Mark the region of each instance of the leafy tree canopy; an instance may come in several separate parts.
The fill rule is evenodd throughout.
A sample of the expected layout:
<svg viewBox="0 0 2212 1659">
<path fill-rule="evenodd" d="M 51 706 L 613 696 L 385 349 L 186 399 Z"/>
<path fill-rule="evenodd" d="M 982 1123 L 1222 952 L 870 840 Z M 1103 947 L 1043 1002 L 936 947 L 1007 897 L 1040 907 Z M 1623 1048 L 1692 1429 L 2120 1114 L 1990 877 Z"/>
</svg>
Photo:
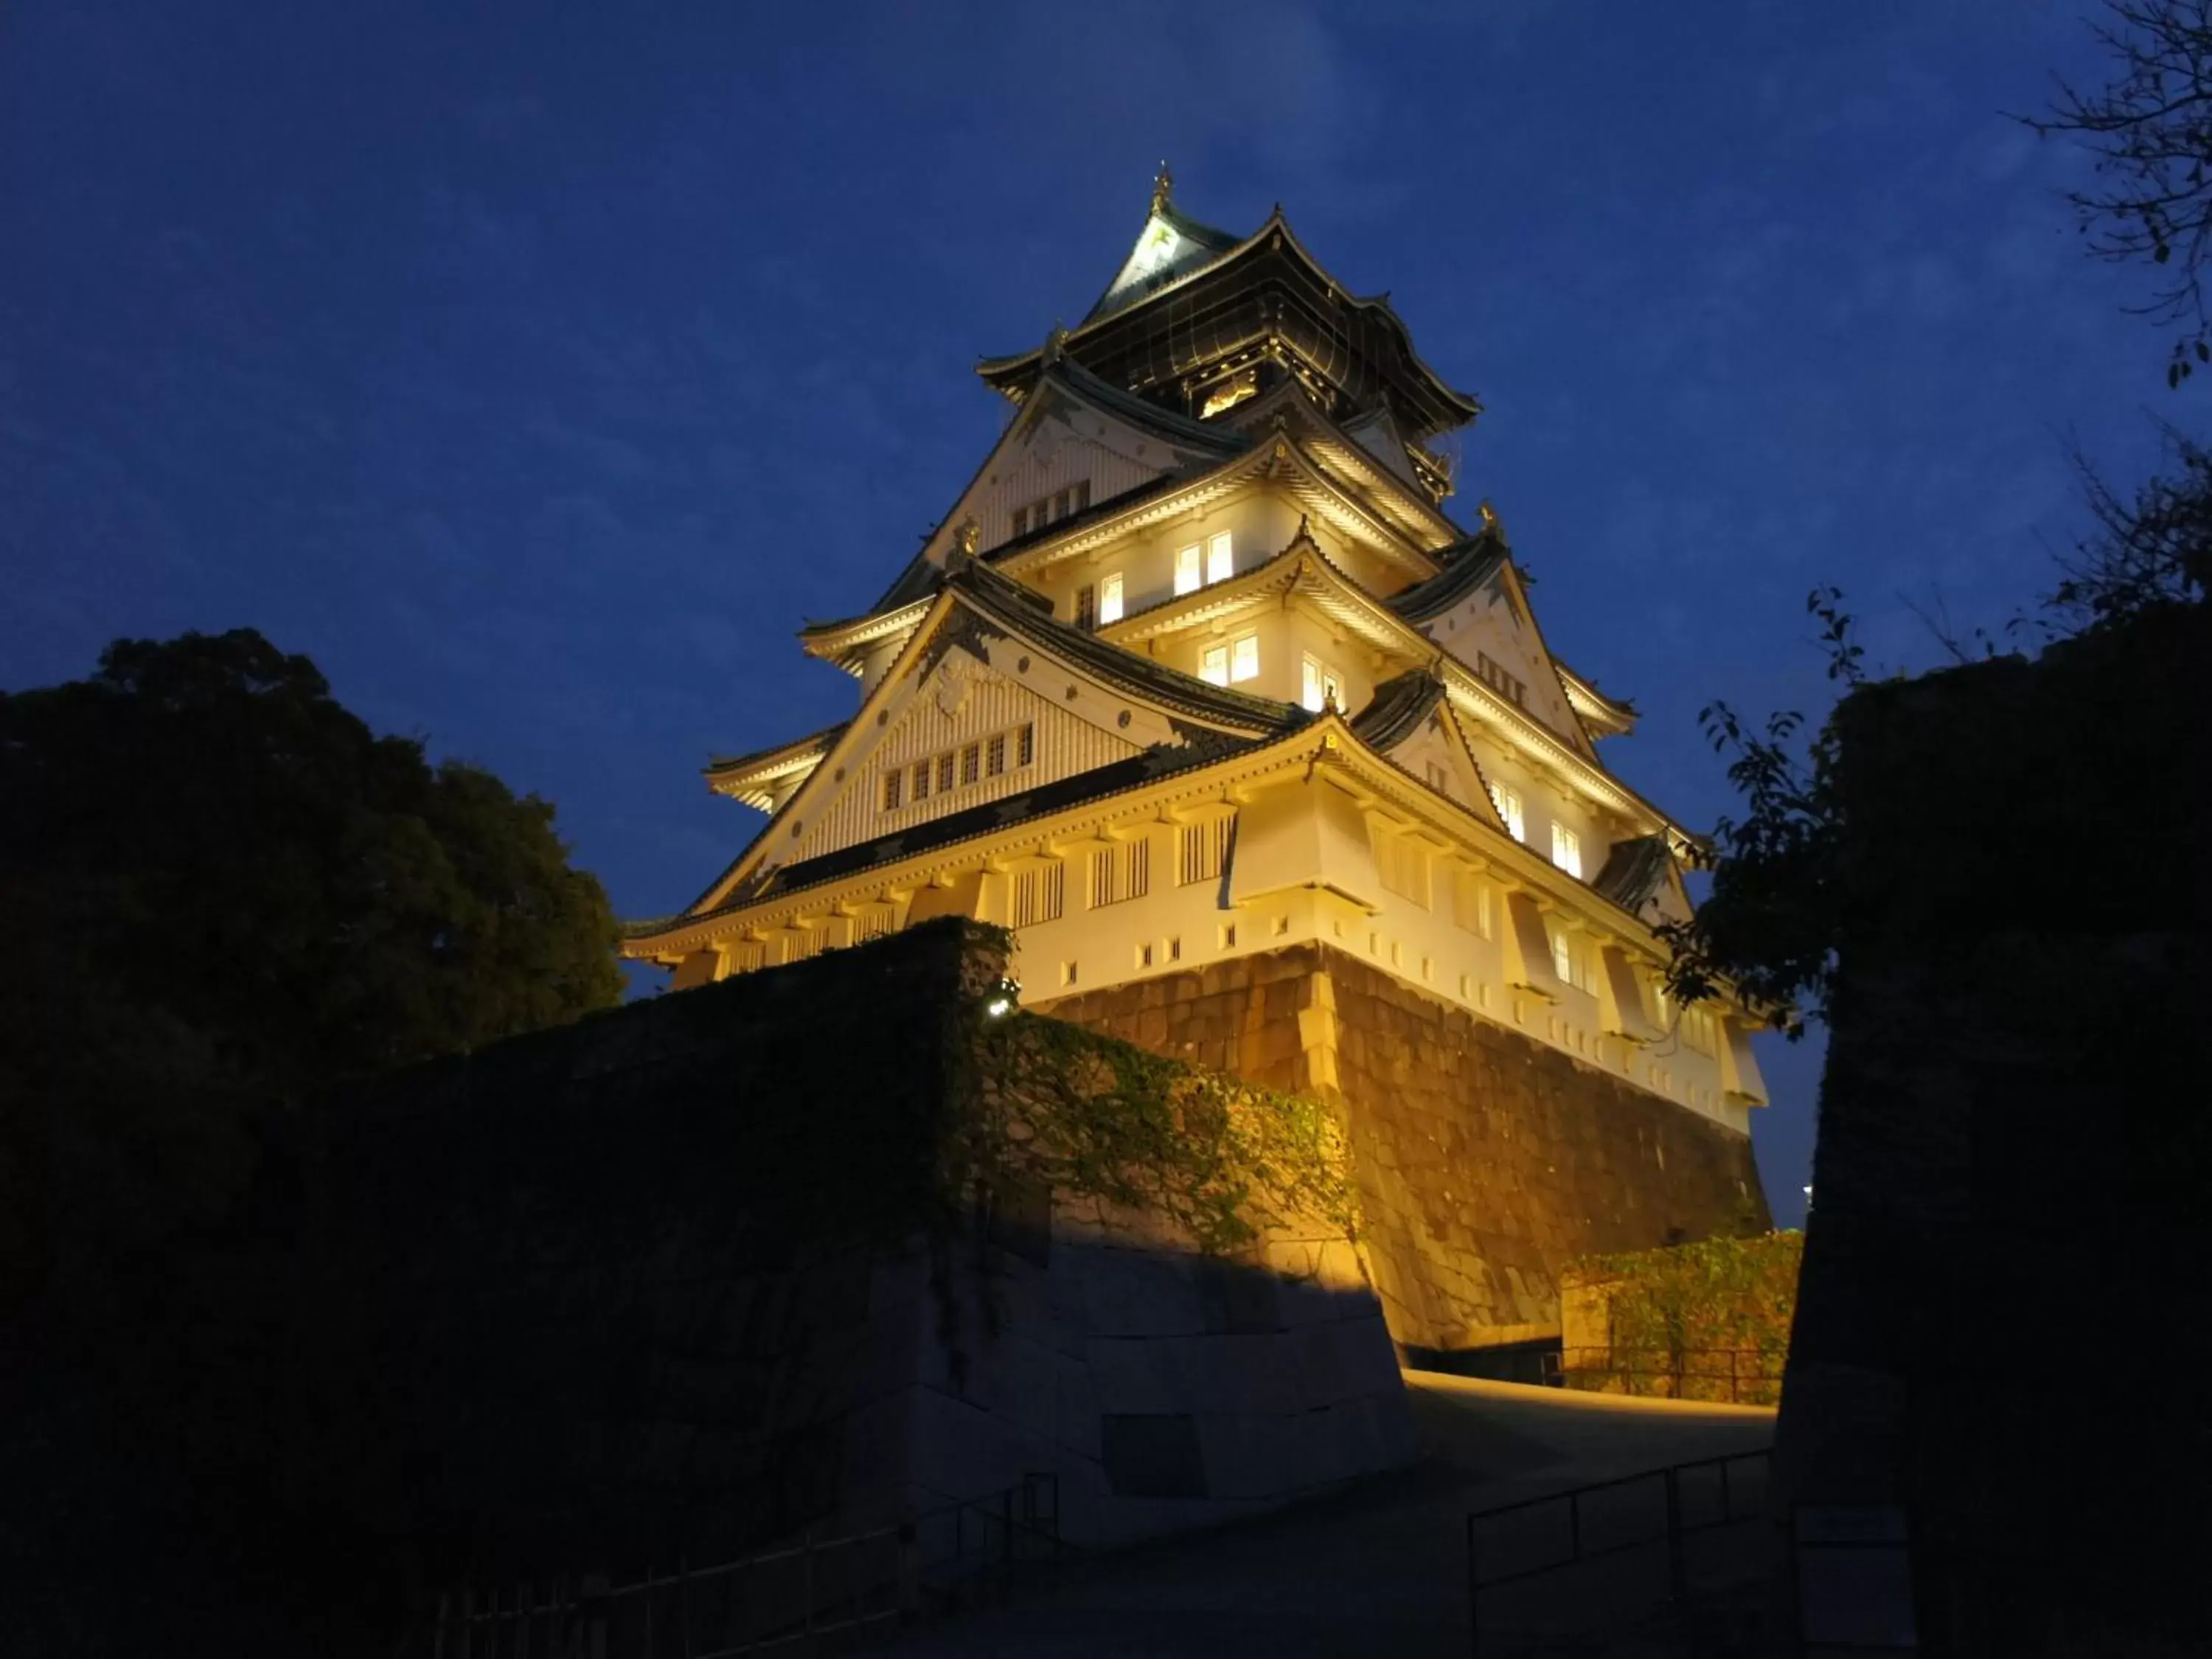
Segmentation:
<svg viewBox="0 0 2212 1659">
<path fill-rule="evenodd" d="M 245 1180 L 251 1119 L 346 1076 L 458 1051 L 613 1004 L 620 994 L 611 910 L 596 878 L 570 868 L 549 805 L 467 764 L 428 763 L 419 742 L 377 735 L 337 702 L 313 664 L 243 629 L 165 641 L 118 641 L 88 679 L 0 697 L 0 923 L 9 939 L 0 988 L 15 1016 L 0 1023 L 0 1185 L 27 1199 L 8 1227 L 114 1245 L 216 1213 Z M 118 1226 L 40 1228 L 85 1205 Z"/>
</svg>

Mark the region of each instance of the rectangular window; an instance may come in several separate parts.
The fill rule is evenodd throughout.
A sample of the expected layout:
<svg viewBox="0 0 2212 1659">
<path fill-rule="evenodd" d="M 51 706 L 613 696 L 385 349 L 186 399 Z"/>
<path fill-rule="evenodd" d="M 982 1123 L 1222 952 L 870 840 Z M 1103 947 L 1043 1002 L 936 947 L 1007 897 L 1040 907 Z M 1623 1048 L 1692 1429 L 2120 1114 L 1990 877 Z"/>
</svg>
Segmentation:
<svg viewBox="0 0 2212 1659">
<path fill-rule="evenodd" d="M 1180 836 L 1178 882 L 1184 885 L 1218 878 L 1224 866 L 1233 838 L 1236 818 L 1232 813 L 1206 823 L 1183 825 Z"/>
<path fill-rule="evenodd" d="M 1489 885 L 1472 872 L 1462 872 L 1455 879 L 1454 902 L 1455 924 L 1462 929 L 1486 939 L 1492 937 L 1491 896 Z"/>
<path fill-rule="evenodd" d="M 931 763 L 926 760 L 915 765 L 912 773 L 912 797 L 917 802 L 927 798 L 931 792 L 933 769 Z"/>
<path fill-rule="evenodd" d="M 1449 796 L 1451 793 L 1449 771 L 1443 763 L 1434 761 L 1425 763 L 1425 774 L 1428 786 L 1441 794 Z"/>
<path fill-rule="evenodd" d="M 1098 620 L 1097 591 L 1094 586 L 1087 584 L 1079 587 L 1075 595 L 1074 618 L 1077 626 L 1085 630 L 1096 629 Z"/>
<path fill-rule="evenodd" d="M 981 775 L 981 744 L 971 744 L 966 746 L 960 753 L 960 782 L 963 785 L 975 783 Z"/>
<path fill-rule="evenodd" d="M 1097 621 L 1101 625 L 1109 624 L 1120 621 L 1124 614 L 1123 594 L 1123 576 L 1117 572 L 1105 575 L 1098 585 Z"/>
<path fill-rule="evenodd" d="M 936 789 L 940 793 L 948 792 L 954 787 L 955 755 L 950 750 L 936 757 Z"/>
<path fill-rule="evenodd" d="M 1595 994 L 1595 981 L 1592 963 L 1593 952 L 1563 927 L 1552 930 L 1551 938 L 1555 972 L 1562 983 L 1580 990 Z"/>
<path fill-rule="evenodd" d="M 898 810 L 902 804 L 903 774 L 902 770 L 892 770 L 883 777 L 882 810 L 888 811 Z"/>
<path fill-rule="evenodd" d="M 1379 878 L 1383 888 L 1426 909 L 1431 906 L 1431 859 L 1427 848 L 1377 823 L 1371 831 L 1371 844 Z"/>
<path fill-rule="evenodd" d="M 1031 763 L 1034 757 L 1034 726 L 1030 724 L 1025 724 L 1018 730 L 1018 767 L 1026 767 Z"/>
<path fill-rule="evenodd" d="M 1229 647 L 1223 645 L 1206 648 L 1201 656 L 1200 678 L 1217 686 L 1226 686 L 1229 682 Z"/>
<path fill-rule="evenodd" d="M 1341 683 L 1334 671 L 1310 654 L 1303 659 L 1302 685 L 1302 704 L 1309 711 L 1319 713 L 1329 703 L 1334 703 L 1340 710 L 1343 706 Z"/>
<path fill-rule="evenodd" d="M 1484 653 L 1477 652 L 1477 672 L 1479 677 L 1516 705 L 1525 705 L 1526 687 L 1523 683 Z"/>
<path fill-rule="evenodd" d="M 985 773 L 987 776 L 994 777 L 1002 775 L 1006 769 L 1006 738 L 1004 733 L 990 737 L 985 746 Z"/>
<path fill-rule="evenodd" d="M 1048 863 L 1024 866 L 1015 873 L 1012 886 L 1012 926 L 1018 928 L 1058 919 L 1062 914 L 1064 893 L 1064 866 L 1055 860 Z"/>
<path fill-rule="evenodd" d="M 1178 550 L 1175 556 L 1174 592 L 1179 596 L 1196 591 L 1202 584 L 1201 566 L 1201 548 L 1194 544 Z"/>
<path fill-rule="evenodd" d="M 1493 783 L 1491 787 L 1491 794 L 1496 809 L 1508 832 L 1515 840 L 1525 842 L 1526 836 L 1522 800 L 1517 792 Z"/>
<path fill-rule="evenodd" d="M 1258 641 L 1255 635 L 1246 635 L 1231 641 L 1228 678 L 1231 683 L 1238 683 L 1256 678 L 1260 671 Z"/>
<path fill-rule="evenodd" d="M 1555 822 L 1552 826 L 1552 860 L 1555 866 L 1578 879 L 1583 873 L 1578 836 L 1571 830 Z"/>
<path fill-rule="evenodd" d="M 1140 838 L 1097 850 L 1091 859 L 1091 904 L 1095 908 L 1141 897 L 1147 894 L 1149 883 L 1149 842 Z"/>
<path fill-rule="evenodd" d="M 1228 580 L 1234 573 L 1231 538 L 1228 532 L 1214 534 L 1206 543 L 1206 580 L 1209 584 Z"/>
</svg>

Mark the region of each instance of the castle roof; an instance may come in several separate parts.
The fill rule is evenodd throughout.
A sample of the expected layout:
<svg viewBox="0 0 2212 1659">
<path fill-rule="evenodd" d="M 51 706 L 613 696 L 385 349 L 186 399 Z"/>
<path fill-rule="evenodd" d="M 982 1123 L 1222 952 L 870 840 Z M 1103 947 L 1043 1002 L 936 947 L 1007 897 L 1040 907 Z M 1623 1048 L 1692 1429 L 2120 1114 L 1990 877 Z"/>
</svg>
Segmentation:
<svg viewBox="0 0 2212 1659">
<path fill-rule="evenodd" d="M 1278 204 L 1255 232 L 1238 241 L 1174 210 L 1164 176 L 1138 240 L 1099 301 L 1078 327 L 1039 349 L 982 361 L 977 370 L 988 385 L 1018 402 L 1030 395 L 1050 351 L 1060 350 L 1103 377 L 1132 389 L 1158 388 L 1179 397 L 1185 378 L 1237 368 L 1267 350 L 1284 350 L 1297 359 L 1307 376 L 1357 410 L 1387 402 L 1413 439 L 1466 424 L 1480 413 L 1480 401 L 1448 386 L 1414 351 L 1409 330 L 1384 296 L 1352 295 L 1297 240 Z"/>
</svg>

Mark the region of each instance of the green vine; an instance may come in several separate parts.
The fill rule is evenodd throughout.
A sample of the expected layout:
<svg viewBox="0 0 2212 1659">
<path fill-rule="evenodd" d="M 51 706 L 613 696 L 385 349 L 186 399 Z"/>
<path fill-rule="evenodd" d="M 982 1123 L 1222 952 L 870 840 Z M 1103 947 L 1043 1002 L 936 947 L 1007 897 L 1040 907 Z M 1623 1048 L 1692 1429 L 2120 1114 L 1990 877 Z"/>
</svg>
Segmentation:
<svg viewBox="0 0 2212 1659">
<path fill-rule="evenodd" d="M 1688 1355 L 1727 1350 L 1754 1358 L 1758 1374 L 1778 1376 L 1788 1351 L 1803 1240 L 1802 1232 L 1780 1231 L 1746 1237 L 1723 1237 L 1639 1252 L 1581 1258 L 1568 1269 L 1573 1279 L 1602 1291 L 1607 1298 L 1610 1346 L 1616 1355 L 1663 1356 L 1668 1370 L 1680 1374 Z"/>
<path fill-rule="evenodd" d="M 1023 1184 L 1148 1211 L 1188 1235 L 1202 1252 L 1224 1255 L 1250 1245 L 1267 1226 L 1317 1218 L 1353 1237 L 1358 1219 L 1344 1130 L 1322 1104 L 1179 1062 L 1064 1022 L 1018 1012 L 991 1018 L 978 1003 L 971 1041 L 953 1043 L 956 1109 L 940 1155 L 939 1190 L 950 1199 Z"/>
</svg>

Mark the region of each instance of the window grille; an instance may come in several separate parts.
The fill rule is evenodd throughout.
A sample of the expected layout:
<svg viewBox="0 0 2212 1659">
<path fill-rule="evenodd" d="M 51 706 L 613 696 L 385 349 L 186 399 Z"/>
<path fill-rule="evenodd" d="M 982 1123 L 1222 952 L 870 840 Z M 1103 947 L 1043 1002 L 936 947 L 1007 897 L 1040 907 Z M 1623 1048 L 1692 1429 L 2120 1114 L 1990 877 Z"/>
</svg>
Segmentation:
<svg viewBox="0 0 2212 1659">
<path fill-rule="evenodd" d="M 963 785 L 972 784 L 979 780 L 981 774 L 981 744 L 972 744 L 961 750 L 959 781 Z"/>
<path fill-rule="evenodd" d="M 912 775 L 912 797 L 917 803 L 930 795 L 933 769 L 931 762 L 926 760 L 914 765 Z"/>
<path fill-rule="evenodd" d="M 902 805 L 903 774 L 902 770 L 894 770 L 885 774 L 883 779 L 882 810 L 888 811 L 897 810 Z"/>
<path fill-rule="evenodd" d="M 1018 767 L 1027 767 L 1031 763 L 1034 757 L 1034 726 L 1030 724 L 1024 724 L 1018 731 Z"/>
<path fill-rule="evenodd" d="M 1141 838 L 1096 850 L 1091 858 L 1091 905 L 1096 908 L 1144 896 L 1148 890 L 1149 842 Z"/>
<path fill-rule="evenodd" d="M 1179 597 L 1196 591 L 1202 584 L 1201 547 L 1194 544 L 1178 550 L 1175 556 L 1174 593 Z"/>
<path fill-rule="evenodd" d="M 1479 677 L 1500 694 L 1517 706 L 1525 706 L 1526 685 L 1485 653 L 1477 652 L 1477 672 Z"/>
<path fill-rule="evenodd" d="M 949 792 L 954 786 L 956 757 L 953 751 L 947 751 L 936 757 L 936 787 L 939 793 Z"/>
<path fill-rule="evenodd" d="M 1180 836 L 1178 884 L 1186 885 L 1218 878 L 1229 858 L 1236 823 L 1234 813 L 1204 823 L 1183 825 Z"/>
<path fill-rule="evenodd" d="M 987 776 L 999 776 L 1006 770 L 1006 739 L 1004 733 L 992 736 L 985 744 L 985 772 Z"/>
<path fill-rule="evenodd" d="M 1087 631 L 1094 630 L 1098 623 L 1097 592 L 1095 586 L 1085 584 L 1077 590 L 1075 603 L 1075 620 L 1077 626 Z"/>
<path fill-rule="evenodd" d="M 1012 899 L 1012 924 L 1017 929 L 1058 919 L 1062 914 L 1064 890 L 1064 865 L 1057 860 L 1045 863 L 1028 866 L 1014 873 Z"/>
<path fill-rule="evenodd" d="M 1214 535 L 1208 539 L 1206 545 L 1206 581 L 1210 584 L 1228 580 L 1234 573 L 1231 536 L 1224 532 Z"/>
</svg>

